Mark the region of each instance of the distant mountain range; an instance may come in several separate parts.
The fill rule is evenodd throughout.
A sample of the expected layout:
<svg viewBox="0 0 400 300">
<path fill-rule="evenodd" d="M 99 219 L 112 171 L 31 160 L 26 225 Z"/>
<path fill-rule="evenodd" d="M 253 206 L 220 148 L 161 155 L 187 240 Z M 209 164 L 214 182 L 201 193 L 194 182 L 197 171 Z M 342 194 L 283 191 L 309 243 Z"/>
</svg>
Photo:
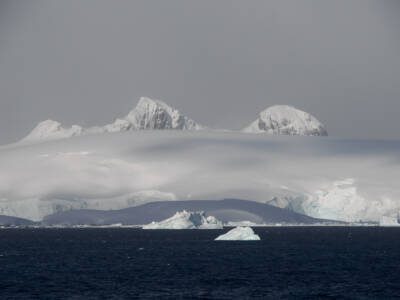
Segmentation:
<svg viewBox="0 0 400 300">
<path fill-rule="evenodd" d="M 145 97 L 141 97 L 135 108 L 128 113 L 125 117 L 116 119 L 113 123 L 102 126 L 84 128 L 78 125 L 74 125 L 68 128 L 63 127 L 61 123 L 51 120 L 47 120 L 39 123 L 22 141 L 25 142 L 30 142 L 55 139 L 59 139 L 91 134 L 107 133 L 140 130 L 199 130 L 210 129 L 181 114 L 177 109 L 171 107 L 161 100 L 155 100 Z M 249 133 L 263 133 L 271 135 L 291 135 L 314 136 L 327 136 L 327 131 L 325 126 L 310 114 L 287 105 L 275 105 L 261 112 L 258 118 L 241 131 Z"/>
<path fill-rule="evenodd" d="M 178 211 L 186 210 L 189 211 L 203 211 L 208 216 L 214 216 L 225 224 L 232 222 L 240 222 L 247 221 L 258 224 L 274 224 L 278 223 L 291 224 L 310 224 L 325 223 L 338 224 L 344 222 L 338 222 L 314 218 L 307 216 L 285 209 L 280 208 L 267 204 L 250 201 L 235 199 L 226 199 L 222 200 L 200 200 L 178 201 L 167 201 L 153 202 L 138 206 L 119 210 L 89 210 L 85 209 L 60 212 L 46 216 L 42 222 L 33 222 L 29 220 L 14 217 L 0 216 L 0 225 L 44 225 L 49 226 L 62 225 L 66 226 L 81 225 L 109 225 L 119 223 L 125 225 L 141 225 L 148 224 L 154 221 L 158 222 L 171 217 Z"/>
<path fill-rule="evenodd" d="M 35 222 L 27 219 L 10 216 L 2 215 L 0 215 L 0 226 L 29 226 L 38 224 L 38 222 Z"/>
</svg>

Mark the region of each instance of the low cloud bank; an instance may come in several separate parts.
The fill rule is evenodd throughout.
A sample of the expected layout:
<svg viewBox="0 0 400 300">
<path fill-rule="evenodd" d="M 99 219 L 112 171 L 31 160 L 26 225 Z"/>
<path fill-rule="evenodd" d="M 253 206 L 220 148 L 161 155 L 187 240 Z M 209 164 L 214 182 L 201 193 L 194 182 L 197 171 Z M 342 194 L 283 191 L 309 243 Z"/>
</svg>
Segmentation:
<svg viewBox="0 0 400 300">
<path fill-rule="evenodd" d="M 398 181 L 400 170 L 400 142 L 353 140 L 323 137 L 319 138 L 252 135 L 238 133 L 146 131 L 96 135 L 72 138 L 67 140 L 45 142 L 41 144 L 0 147 L 0 214 L 39 220 L 52 213 L 72 209 L 120 209 L 158 200 L 177 200 L 238 198 L 273 204 L 315 217 L 349 221 L 378 221 L 382 215 L 396 215 L 400 208 L 400 188 Z"/>
</svg>

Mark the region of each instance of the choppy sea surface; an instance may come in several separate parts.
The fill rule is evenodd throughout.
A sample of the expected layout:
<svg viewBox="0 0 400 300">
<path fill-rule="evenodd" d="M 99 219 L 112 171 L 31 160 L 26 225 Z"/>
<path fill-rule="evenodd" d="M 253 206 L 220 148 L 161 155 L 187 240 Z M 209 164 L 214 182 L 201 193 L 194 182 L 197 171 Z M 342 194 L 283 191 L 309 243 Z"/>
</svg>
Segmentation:
<svg viewBox="0 0 400 300">
<path fill-rule="evenodd" d="M 253 229 L 261 236 L 262 241 L 242 242 L 214 241 L 215 237 L 229 230 L 147 230 L 125 228 L 77 229 L 0 229 L 0 299 L 328 299 L 394 299 L 400 297 L 400 228 L 358 227 L 262 227 Z"/>
</svg>

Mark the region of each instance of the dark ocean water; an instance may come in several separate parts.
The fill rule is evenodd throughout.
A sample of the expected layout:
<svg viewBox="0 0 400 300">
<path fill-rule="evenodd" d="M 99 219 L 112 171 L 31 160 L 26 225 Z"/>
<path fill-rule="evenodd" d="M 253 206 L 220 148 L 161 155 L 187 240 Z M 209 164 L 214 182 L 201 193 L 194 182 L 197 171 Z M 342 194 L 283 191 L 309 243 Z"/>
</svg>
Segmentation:
<svg viewBox="0 0 400 300">
<path fill-rule="evenodd" d="M 165 230 L 149 231 L 133 229 L 0 229 L 0 299 L 299 299 L 391 299 L 400 297 L 400 228 L 300 227 L 276 228 L 254 228 L 263 241 L 257 242 L 214 242 L 214 238 L 228 230 Z"/>
</svg>

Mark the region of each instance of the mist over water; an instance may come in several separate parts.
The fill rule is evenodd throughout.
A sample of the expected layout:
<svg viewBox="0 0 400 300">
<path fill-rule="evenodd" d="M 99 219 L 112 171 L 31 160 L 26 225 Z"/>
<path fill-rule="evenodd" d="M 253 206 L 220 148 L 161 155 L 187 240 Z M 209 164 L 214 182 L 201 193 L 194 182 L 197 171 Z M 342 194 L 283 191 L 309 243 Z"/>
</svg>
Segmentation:
<svg viewBox="0 0 400 300">
<path fill-rule="evenodd" d="M 318 218 L 348 221 L 378 221 L 382 215 L 396 216 L 400 206 L 398 201 L 400 194 L 398 182 L 400 143 L 395 141 L 354 140 L 326 137 L 269 136 L 254 134 L 216 132 L 140 131 L 86 136 L 29 145 L 0 147 L 0 196 L 0 214 L 20 217 L 39 221 L 45 216 L 61 210 L 80 209 L 121 209 L 157 200 L 215 200 L 227 198 L 245 199 L 264 203 L 276 199 L 272 204 L 281 207 L 294 207 L 301 213 Z"/>
</svg>

